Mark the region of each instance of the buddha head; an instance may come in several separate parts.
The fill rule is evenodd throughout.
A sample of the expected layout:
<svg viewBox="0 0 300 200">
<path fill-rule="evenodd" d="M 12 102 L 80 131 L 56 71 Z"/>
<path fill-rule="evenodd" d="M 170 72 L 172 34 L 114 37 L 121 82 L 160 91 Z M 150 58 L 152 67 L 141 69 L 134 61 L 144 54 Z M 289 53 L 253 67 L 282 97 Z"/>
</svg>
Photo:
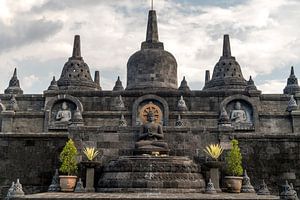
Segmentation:
<svg viewBox="0 0 300 200">
<path fill-rule="evenodd" d="M 66 102 L 63 102 L 62 104 L 62 108 L 63 110 L 67 110 L 68 108 L 68 106 Z"/>
<path fill-rule="evenodd" d="M 236 110 L 241 110 L 241 103 L 240 102 L 236 102 L 235 107 Z"/>
<path fill-rule="evenodd" d="M 147 121 L 151 122 L 155 121 L 155 119 L 154 115 L 152 111 L 149 111 L 147 115 Z"/>
</svg>

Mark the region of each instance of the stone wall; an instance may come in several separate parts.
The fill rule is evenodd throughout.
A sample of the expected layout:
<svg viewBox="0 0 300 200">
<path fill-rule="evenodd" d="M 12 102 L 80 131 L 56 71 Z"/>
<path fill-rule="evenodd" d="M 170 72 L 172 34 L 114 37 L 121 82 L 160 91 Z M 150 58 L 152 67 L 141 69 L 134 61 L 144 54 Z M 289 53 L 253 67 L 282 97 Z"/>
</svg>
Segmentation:
<svg viewBox="0 0 300 200">
<path fill-rule="evenodd" d="M 300 169 L 299 171 L 300 163 L 300 135 L 256 135 L 244 135 L 238 135 L 236 136 L 239 141 L 243 158 L 243 166 L 245 166 L 253 184 L 257 188 L 262 181 L 263 178 L 269 187 L 270 186 L 272 192 L 275 193 L 281 190 L 281 185 L 285 184 L 285 180 L 292 182 L 295 188 L 299 193 L 300 189 Z"/>
<path fill-rule="evenodd" d="M 51 182 L 52 177 L 55 170 L 59 165 L 59 154 L 63 147 L 67 138 L 67 135 L 63 133 L 57 133 L 47 134 L 43 133 L 23 134 L 10 134 L 0 133 L 0 156 L 1 160 L 0 165 L 0 197 L 7 194 L 6 193 L 12 182 L 19 178 L 23 185 L 25 193 L 32 193 L 46 191 L 48 186 Z"/>
</svg>

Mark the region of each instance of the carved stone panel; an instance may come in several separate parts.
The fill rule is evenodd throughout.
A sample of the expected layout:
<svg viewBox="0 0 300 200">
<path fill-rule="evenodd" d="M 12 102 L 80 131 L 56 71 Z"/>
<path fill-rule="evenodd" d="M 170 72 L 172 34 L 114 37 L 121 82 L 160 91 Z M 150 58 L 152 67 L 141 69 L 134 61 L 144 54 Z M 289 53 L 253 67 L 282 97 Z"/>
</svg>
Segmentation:
<svg viewBox="0 0 300 200">
<path fill-rule="evenodd" d="M 234 100 L 230 102 L 227 105 L 226 109 L 229 115 L 229 118 L 235 130 L 254 130 L 254 126 L 253 111 L 252 106 L 247 102 L 243 100 Z"/>
<path fill-rule="evenodd" d="M 51 110 L 50 120 L 49 125 L 49 129 L 67 129 L 69 124 L 72 120 L 76 107 L 75 103 L 72 102 L 67 100 L 61 100 L 54 104 Z"/>
<path fill-rule="evenodd" d="M 163 124 L 163 116 L 162 105 L 159 104 L 161 103 L 154 101 L 145 101 L 141 103 L 138 109 L 138 112 L 137 125 L 141 124 L 145 124 L 143 123 L 147 122 L 147 115 L 150 111 L 154 114 L 155 120 L 155 122 L 162 124 Z"/>
</svg>

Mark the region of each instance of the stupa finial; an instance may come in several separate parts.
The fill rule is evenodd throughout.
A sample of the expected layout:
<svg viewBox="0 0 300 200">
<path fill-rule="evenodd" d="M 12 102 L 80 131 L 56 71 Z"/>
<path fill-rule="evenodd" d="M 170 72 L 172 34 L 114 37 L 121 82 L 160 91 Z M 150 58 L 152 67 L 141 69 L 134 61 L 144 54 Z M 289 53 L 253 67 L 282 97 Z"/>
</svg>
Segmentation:
<svg viewBox="0 0 300 200">
<path fill-rule="evenodd" d="M 230 42 L 229 35 L 227 34 L 224 35 L 223 46 L 223 57 L 231 57 L 231 53 Z"/>
<path fill-rule="evenodd" d="M 154 10 L 154 2 L 155 1 L 151 0 L 151 10 Z"/>
<path fill-rule="evenodd" d="M 80 35 L 75 35 L 74 40 L 73 49 L 72 58 L 81 58 L 81 50 L 80 39 Z"/>
</svg>

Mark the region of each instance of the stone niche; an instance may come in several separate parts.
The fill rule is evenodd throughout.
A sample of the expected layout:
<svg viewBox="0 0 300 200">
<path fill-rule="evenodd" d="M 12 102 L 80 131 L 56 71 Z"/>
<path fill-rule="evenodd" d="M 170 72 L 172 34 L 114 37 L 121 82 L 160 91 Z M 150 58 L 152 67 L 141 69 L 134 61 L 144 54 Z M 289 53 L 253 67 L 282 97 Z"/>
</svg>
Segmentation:
<svg viewBox="0 0 300 200">
<path fill-rule="evenodd" d="M 49 125 L 49 129 L 67 129 L 70 122 L 72 121 L 73 115 L 76 109 L 76 104 L 69 100 L 64 99 L 60 99 L 62 100 L 57 101 L 53 106 L 50 113 Z"/>
<path fill-rule="evenodd" d="M 235 130 L 253 130 L 255 129 L 254 122 L 254 113 L 252 105 L 248 102 L 242 99 L 235 99 L 231 101 L 226 105 L 226 110 L 228 114 L 228 116 Z"/>
<path fill-rule="evenodd" d="M 162 124 L 160 125 L 166 126 L 168 123 L 168 117 L 169 113 L 168 106 L 167 102 L 163 99 L 162 98 L 155 95 L 146 95 L 139 98 L 134 102 L 133 106 L 132 125 L 135 126 L 139 126 L 145 123 L 147 118 L 147 113 L 151 111 L 154 113 L 155 119 L 156 122 Z"/>
</svg>

